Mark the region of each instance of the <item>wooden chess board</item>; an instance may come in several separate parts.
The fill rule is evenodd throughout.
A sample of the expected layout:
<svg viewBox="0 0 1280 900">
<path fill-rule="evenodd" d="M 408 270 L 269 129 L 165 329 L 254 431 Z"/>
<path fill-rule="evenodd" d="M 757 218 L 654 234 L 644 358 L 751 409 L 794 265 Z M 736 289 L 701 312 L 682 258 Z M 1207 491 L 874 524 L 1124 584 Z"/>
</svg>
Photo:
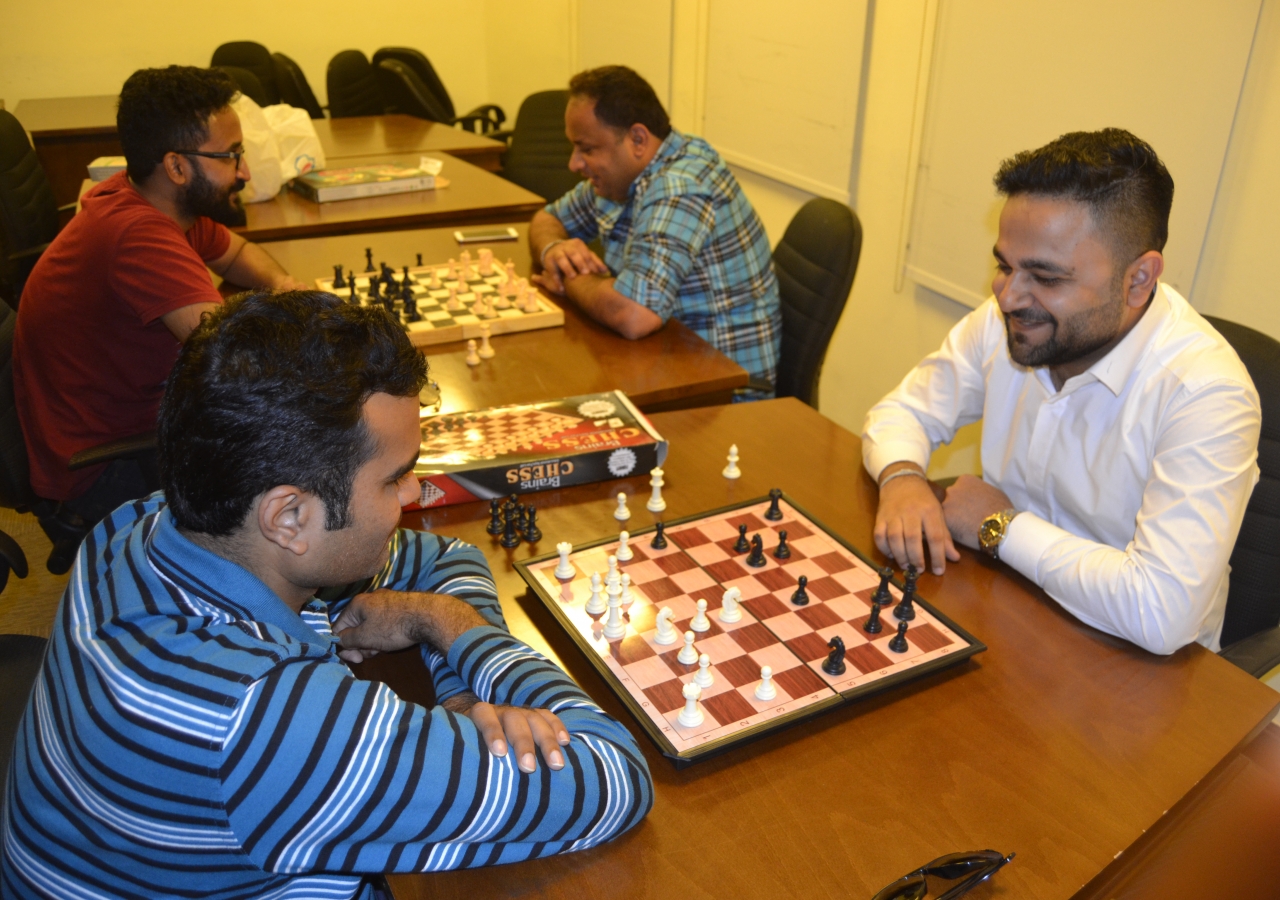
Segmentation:
<svg viewBox="0 0 1280 900">
<path fill-rule="evenodd" d="M 766 521 L 767 497 L 666 524 L 667 548 L 652 548 L 653 529 L 631 536 L 632 560 L 618 563 L 619 571 L 630 575 L 632 602 L 624 607 L 625 634 L 615 641 L 603 637 L 603 616 L 585 612 L 593 572 L 604 576 L 620 544 L 615 536 L 573 549 L 568 559 L 575 570 L 571 578 L 557 579 L 558 552 L 515 564 L 517 569 L 664 753 L 679 765 L 697 761 L 843 704 L 959 663 L 986 646 L 917 596 L 915 619 L 909 622 L 904 653 L 887 647 L 897 632 L 901 585 L 890 585 L 893 605 L 882 610 L 883 632 L 870 635 L 863 630 L 880 577 L 869 561 L 785 497 L 780 502 L 781 521 Z M 665 645 L 655 642 L 657 613 L 670 606 L 679 635 L 688 630 L 699 599 L 706 600 L 710 628 L 695 637 L 694 649 L 709 656 L 714 684 L 701 690 L 702 725 L 686 729 L 677 718 L 686 703 L 681 690 L 699 669 L 676 659 L 684 640 Z M 756 568 L 745 565 L 747 553 L 734 551 L 741 523 L 763 538 L 766 565 Z M 846 643 L 845 674 L 833 677 L 822 669 L 834 634 Z M 724 592 L 732 586 L 741 590 L 741 620 L 727 624 L 718 618 Z M 754 697 L 764 665 L 772 667 L 777 696 L 766 702 Z M 807 576 L 809 602 L 801 607 L 790 602 L 801 574 Z M 780 531 L 786 531 L 791 557 L 779 560 L 773 556 Z"/>
<path fill-rule="evenodd" d="M 521 407 L 497 412 L 471 412 L 430 416 L 422 419 L 421 458 L 433 460 L 447 457 L 452 454 L 465 453 L 472 459 L 492 459 L 522 450 L 530 450 L 542 441 L 580 425 L 585 419 L 534 407 Z"/>
</svg>

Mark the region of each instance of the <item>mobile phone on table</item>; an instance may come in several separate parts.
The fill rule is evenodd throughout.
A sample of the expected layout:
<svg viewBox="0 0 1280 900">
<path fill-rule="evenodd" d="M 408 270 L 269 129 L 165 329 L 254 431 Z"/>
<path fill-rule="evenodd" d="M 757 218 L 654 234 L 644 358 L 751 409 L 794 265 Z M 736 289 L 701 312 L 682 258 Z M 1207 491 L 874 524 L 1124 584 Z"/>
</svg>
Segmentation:
<svg viewBox="0 0 1280 900">
<path fill-rule="evenodd" d="M 460 244 L 508 241 L 514 241 L 518 239 L 518 232 L 512 227 L 490 227 L 461 230 L 455 230 L 454 235 L 456 242 Z"/>
</svg>

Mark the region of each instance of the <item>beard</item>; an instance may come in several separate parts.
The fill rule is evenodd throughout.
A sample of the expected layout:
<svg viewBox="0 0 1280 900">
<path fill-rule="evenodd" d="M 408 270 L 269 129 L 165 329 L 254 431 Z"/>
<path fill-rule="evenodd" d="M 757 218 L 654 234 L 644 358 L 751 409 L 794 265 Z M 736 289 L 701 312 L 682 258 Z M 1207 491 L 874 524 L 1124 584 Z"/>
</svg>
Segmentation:
<svg viewBox="0 0 1280 900">
<path fill-rule="evenodd" d="M 244 226 L 246 222 L 246 215 L 238 193 L 244 189 L 246 182 L 239 178 L 225 190 L 220 190 L 211 183 L 199 166 L 194 166 L 192 179 L 180 201 L 183 212 L 193 218 L 202 216 L 229 227 Z"/>
<path fill-rule="evenodd" d="M 1028 367 L 1061 366 L 1075 361 L 1095 352 L 1113 340 L 1119 331 L 1124 311 L 1124 300 L 1118 283 L 1113 283 L 1109 300 L 1099 306 L 1073 314 L 1061 321 L 1044 309 L 1028 308 L 1004 314 L 1009 355 L 1015 363 Z M 1039 344 L 1031 344 L 1026 335 L 1014 333 L 1009 327 L 1010 320 L 1016 320 L 1025 325 L 1048 324 L 1051 330 L 1048 338 Z"/>
</svg>

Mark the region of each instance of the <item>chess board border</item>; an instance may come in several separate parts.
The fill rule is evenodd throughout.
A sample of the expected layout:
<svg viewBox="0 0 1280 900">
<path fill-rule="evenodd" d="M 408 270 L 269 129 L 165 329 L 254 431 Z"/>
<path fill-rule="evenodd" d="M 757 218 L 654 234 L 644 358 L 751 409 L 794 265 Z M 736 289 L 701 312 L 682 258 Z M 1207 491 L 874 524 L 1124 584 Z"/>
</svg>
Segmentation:
<svg viewBox="0 0 1280 900">
<path fill-rule="evenodd" d="M 548 594 L 531 568 L 558 557 L 555 550 L 526 560 L 517 560 L 514 564 L 522 578 L 577 646 L 607 685 L 622 702 L 663 754 L 679 769 L 704 760 L 830 711 L 957 665 L 986 650 L 985 644 L 917 594 L 915 602 L 954 633 L 967 646 L 946 655 L 836 694 L 826 699 L 681 752 L 671 742 L 645 712 L 563 610 L 560 602 Z M 874 570 L 879 569 L 874 562 L 784 492 L 782 498 L 790 507 L 829 537 Z M 769 502 L 767 495 L 664 522 L 668 530 L 691 523 L 729 514 L 741 509 Z M 609 535 L 604 538 L 573 546 L 574 553 L 616 542 L 617 535 Z M 656 527 L 651 527 L 630 533 L 633 540 L 655 533 Z M 901 590 L 904 584 L 895 577 L 891 582 Z"/>
</svg>

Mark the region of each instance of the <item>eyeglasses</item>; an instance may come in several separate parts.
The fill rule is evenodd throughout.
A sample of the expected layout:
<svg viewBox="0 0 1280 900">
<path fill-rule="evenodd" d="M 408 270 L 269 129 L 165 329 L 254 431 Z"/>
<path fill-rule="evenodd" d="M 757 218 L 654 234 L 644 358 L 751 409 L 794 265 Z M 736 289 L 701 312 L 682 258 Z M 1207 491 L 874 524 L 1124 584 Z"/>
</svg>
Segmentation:
<svg viewBox="0 0 1280 900">
<path fill-rule="evenodd" d="M 245 150 L 215 152 L 192 150 L 176 150 L 171 152 L 192 156 L 215 159 L 233 159 L 236 169 L 238 170 Z"/>
<path fill-rule="evenodd" d="M 936 900 L 953 900 L 968 892 L 987 879 L 1015 857 L 1014 852 L 1006 856 L 995 850 L 985 850 L 950 854 L 934 860 L 914 871 L 907 874 L 879 891 L 871 900 L 923 900 L 928 892 L 926 876 L 930 875 L 948 880 L 965 879 L 942 893 Z"/>
</svg>

